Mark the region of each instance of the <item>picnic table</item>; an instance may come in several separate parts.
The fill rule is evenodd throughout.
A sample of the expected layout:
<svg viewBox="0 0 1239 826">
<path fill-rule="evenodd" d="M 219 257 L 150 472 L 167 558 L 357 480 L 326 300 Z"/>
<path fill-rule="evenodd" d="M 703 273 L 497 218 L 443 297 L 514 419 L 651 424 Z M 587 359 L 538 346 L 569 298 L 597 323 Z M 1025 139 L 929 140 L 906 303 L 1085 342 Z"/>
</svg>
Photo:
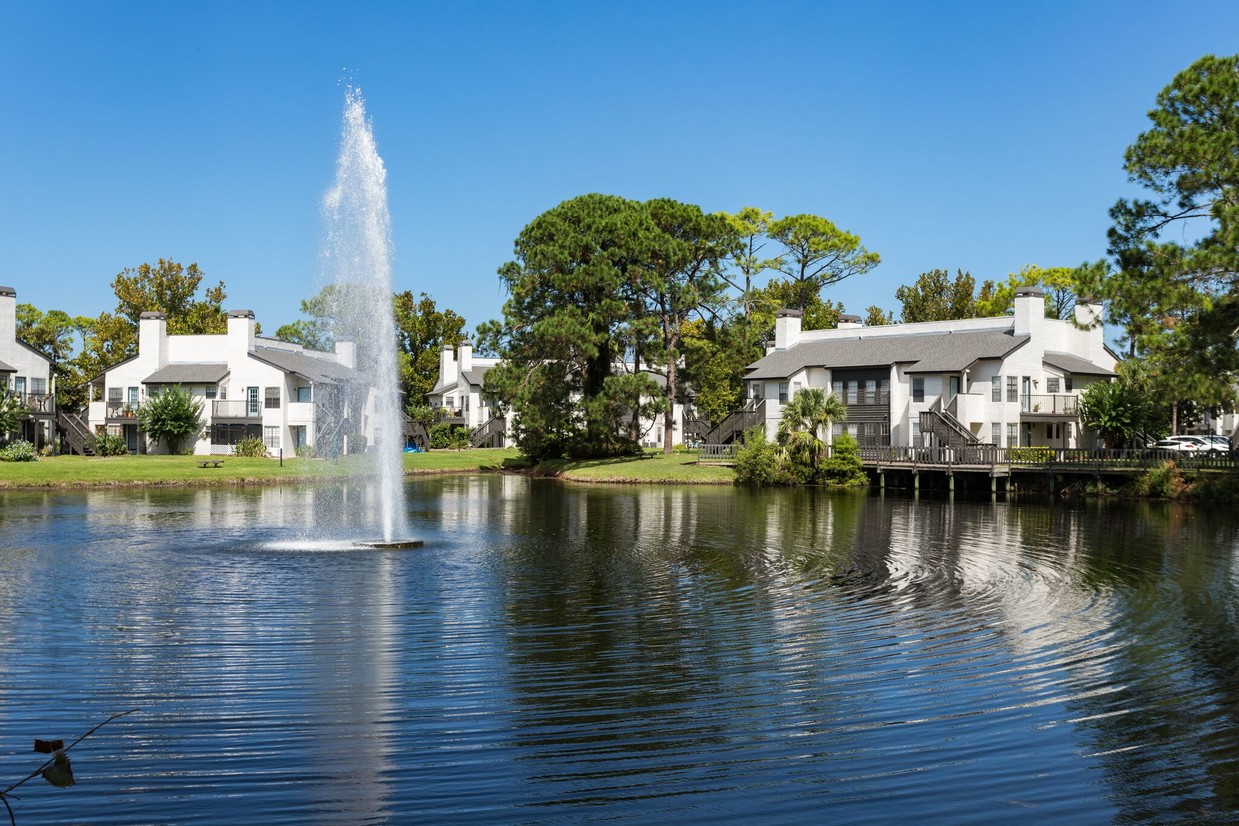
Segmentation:
<svg viewBox="0 0 1239 826">
<path fill-rule="evenodd" d="M 218 468 L 222 466 L 224 460 L 220 459 L 207 459 L 203 460 L 198 460 L 198 468 Z"/>
</svg>

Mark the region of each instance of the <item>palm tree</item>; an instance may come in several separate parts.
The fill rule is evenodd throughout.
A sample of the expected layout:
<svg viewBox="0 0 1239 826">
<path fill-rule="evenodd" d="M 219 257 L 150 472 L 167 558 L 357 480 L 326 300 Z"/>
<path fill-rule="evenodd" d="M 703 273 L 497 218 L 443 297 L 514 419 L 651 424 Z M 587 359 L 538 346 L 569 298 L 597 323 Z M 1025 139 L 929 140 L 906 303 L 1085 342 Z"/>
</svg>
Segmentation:
<svg viewBox="0 0 1239 826">
<path fill-rule="evenodd" d="M 846 420 L 847 410 L 841 399 L 833 393 L 828 394 L 821 388 L 808 388 L 798 392 L 783 408 L 783 418 L 779 425 L 777 440 L 793 458 L 805 461 L 809 467 L 816 468 L 825 448 L 823 434 L 829 433 L 832 422 Z"/>
</svg>

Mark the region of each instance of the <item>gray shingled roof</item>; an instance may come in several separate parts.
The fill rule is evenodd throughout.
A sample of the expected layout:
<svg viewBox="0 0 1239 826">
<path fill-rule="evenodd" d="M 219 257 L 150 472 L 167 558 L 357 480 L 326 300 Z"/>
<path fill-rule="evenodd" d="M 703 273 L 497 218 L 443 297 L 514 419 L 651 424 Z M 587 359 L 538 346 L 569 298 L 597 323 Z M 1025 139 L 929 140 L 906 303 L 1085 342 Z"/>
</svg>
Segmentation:
<svg viewBox="0 0 1239 826">
<path fill-rule="evenodd" d="M 981 359 L 1001 358 L 1028 341 L 1028 336 L 1017 337 L 1006 331 L 959 332 L 836 338 L 825 340 L 804 342 L 786 350 L 771 353 L 749 366 L 747 379 L 768 379 L 785 378 L 807 367 L 850 368 L 888 366 L 894 364 L 908 364 L 907 373 L 936 373 L 959 372 Z"/>
<path fill-rule="evenodd" d="M 251 356 L 288 372 L 297 374 L 313 382 L 320 383 L 339 383 L 347 381 L 364 381 L 366 377 L 358 371 L 336 362 L 327 354 L 315 356 L 306 351 L 297 351 L 275 348 L 256 347 Z"/>
<path fill-rule="evenodd" d="M 16 368 L 13 367 L 4 362 L 0 361 L 0 372 L 12 373 L 16 372 Z"/>
<path fill-rule="evenodd" d="M 1100 366 L 1072 354 L 1046 351 L 1043 355 L 1043 363 L 1072 374 L 1085 375 L 1110 376 L 1117 375 L 1114 371 Z"/>
<path fill-rule="evenodd" d="M 143 384 L 216 384 L 229 374 L 227 363 L 170 363 L 158 369 L 142 381 Z"/>
</svg>

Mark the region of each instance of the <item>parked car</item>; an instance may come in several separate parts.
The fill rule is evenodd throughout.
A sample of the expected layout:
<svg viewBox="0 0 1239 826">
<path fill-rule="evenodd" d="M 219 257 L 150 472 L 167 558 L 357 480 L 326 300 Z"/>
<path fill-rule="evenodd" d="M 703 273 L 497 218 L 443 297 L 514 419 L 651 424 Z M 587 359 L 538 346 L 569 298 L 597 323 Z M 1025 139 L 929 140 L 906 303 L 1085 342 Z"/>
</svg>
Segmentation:
<svg viewBox="0 0 1239 826">
<path fill-rule="evenodd" d="M 1221 435 L 1212 434 L 1201 437 L 1209 444 L 1211 448 L 1222 453 L 1230 453 L 1232 448 L 1229 437 Z"/>
<path fill-rule="evenodd" d="M 1185 454 L 1204 456 L 1218 456 L 1227 454 L 1229 450 L 1229 443 L 1225 437 L 1200 436 L 1195 435 L 1181 435 L 1168 437 L 1157 442 L 1154 447 L 1158 450 L 1176 451 Z M 1220 443 L 1214 439 L 1221 439 Z"/>
<path fill-rule="evenodd" d="M 1209 447 L 1203 438 L 1199 436 L 1192 436 L 1182 435 L 1168 437 L 1157 441 L 1153 448 L 1160 450 L 1167 450 L 1196 455 L 1203 455 Z"/>
</svg>

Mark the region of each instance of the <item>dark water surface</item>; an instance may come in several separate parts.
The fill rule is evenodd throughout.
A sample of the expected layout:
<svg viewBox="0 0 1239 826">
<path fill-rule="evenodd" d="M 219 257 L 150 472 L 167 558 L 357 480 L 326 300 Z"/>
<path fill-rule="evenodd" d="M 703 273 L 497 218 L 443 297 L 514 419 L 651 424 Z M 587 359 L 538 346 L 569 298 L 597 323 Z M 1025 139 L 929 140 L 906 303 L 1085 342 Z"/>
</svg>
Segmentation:
<svg viewBox="0 0 1239 826">
<path fill-rule="evenodd" d="M 1127 504 L 1043 505 L 657 487 L 575 487 L 516 477 L 449 477 L 409 485 L 410 523 L 428 545 L 417 551 L 346 550 L 370 501 L 363 487 L 0 495 L 0 789 L 37 766 L 33 737 L 73 738 L 117 710 L 143 709 L 104 728 L 72 751 L 79 786 L 65 791 L 29 782 L 17 803 L 17 823 L 745 823 L 1234 822 L 1239 816 L 1239 569 L 1239 517 L 1227 511 Z"/>
</svg>

